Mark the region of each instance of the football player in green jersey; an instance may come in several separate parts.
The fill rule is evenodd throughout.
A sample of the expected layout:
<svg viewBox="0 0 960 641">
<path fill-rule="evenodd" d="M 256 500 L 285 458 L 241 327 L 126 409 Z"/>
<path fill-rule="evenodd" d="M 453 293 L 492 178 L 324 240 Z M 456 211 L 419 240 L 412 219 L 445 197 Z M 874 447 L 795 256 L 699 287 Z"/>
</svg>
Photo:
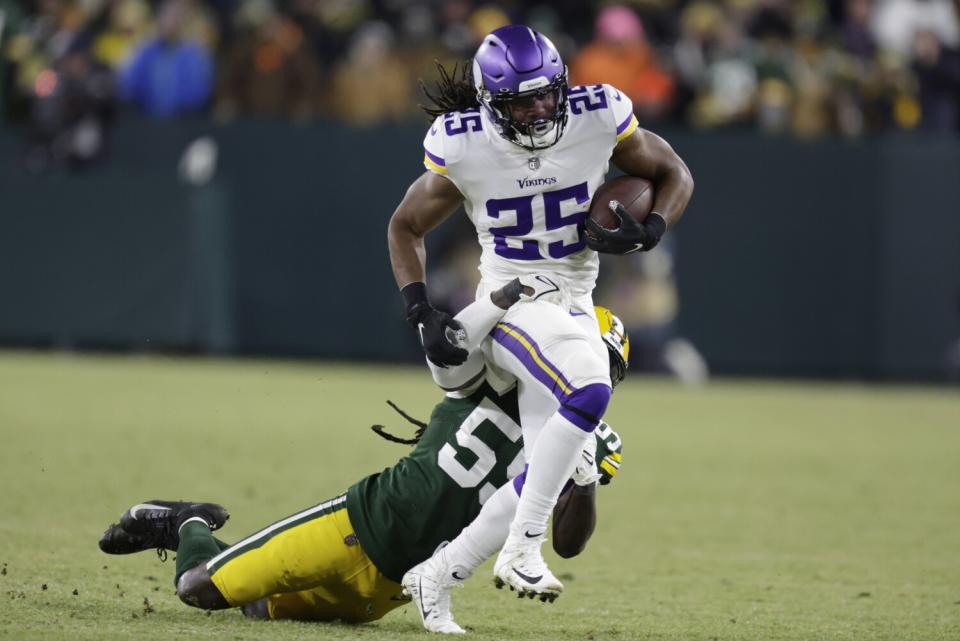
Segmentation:
<svg viewBox="0 0 960 641">
<path fill-rule="evenodd" d="M 356 483 L 345 494 L 278 521 L 231 546 L 212 536 L 229 518 L 225 509 L 215 504 L 152 500 L 132 507 L 101 536 L 100 547 L 105 553 L 124 554 L 155 548 L 176 551 L 175 583 L 179 597 L 189 605 L 206 609 L 241 608 L 246 615 L 275 619 L 373 621 L 409 601 L 399 582 L 409 569 L 429 558 L 440 545 L 453 538 L 478 515 L 485 500 L 523 470 L 524 462 L 516 394 L 478 359 L 473 357 L 461 367 L 434 369 L 434 377 L 448 392 L 415 436 L 416 447 L 395 465 Z M 476 346 L 512 304 L 551 295 L 541 280 L 519 279 L 463 310 L 456 318 L 463 324 L 448 338 L 476 353 Z M 595 516 L 593 492 L 570 488 L 555 512 L 554 547 L 561 556 L 572 556 L 580 552 L 592 533 Z M 597 431 L 595 457 L 586 456 L 574 476 L 577 483 L 608 483 L 620 465 L 620 438 L 608 428 Z M 625 365 L 622 351 L 611 355 L 611 370 Z"/>
</svg>

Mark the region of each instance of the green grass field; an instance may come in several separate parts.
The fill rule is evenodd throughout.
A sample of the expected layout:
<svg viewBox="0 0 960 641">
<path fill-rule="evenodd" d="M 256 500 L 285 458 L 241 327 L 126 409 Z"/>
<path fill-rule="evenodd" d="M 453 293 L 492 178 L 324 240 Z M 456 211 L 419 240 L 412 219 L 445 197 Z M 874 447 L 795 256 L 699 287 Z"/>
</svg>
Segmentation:
<svg viewBox="0 0 960 641">
<path fill-rule="evenodd" d="M 619 387 L 607 417 L 624 438 L 624 465 L 615 483 L 599 492 L 599 529 L 584 555 L 570 561 L 549 557 L 568 589 L 553 606 L 513 598 L 491 586 L 488 567 L 453 597 L 457 619 L 478 639 L 665 640 L 960 640 L 960 397 L 956 389 L 731 381 L 691 390 L 666 381 L 637 378 Z M 280 517 L 333 496 L 361 477 L 389 465 L 404 453 L 404 446 L 384 442 L 367 428 L 377 422 L 401 433 L 407 428 L 383 401 L 391 399 L 415 416 L 426 417 L 439 396 L 425 369 L 250 361 L 74 356 L 0 351 L 0 639 L 192 639 L 425 639 L 416 611 L 407 606 L 373 624 L 358 626 L 247 621 L 234 611 L 209 614 L 182 606 L 172 591 L 173 562 L 161 564 L 153 553 L 110 558 L 97 550 L 98 535 L 130 504 L 149 498 L 188 498 L 223 502 L 233 513 L 222 537 L 232 541 Z"/>
</svg>

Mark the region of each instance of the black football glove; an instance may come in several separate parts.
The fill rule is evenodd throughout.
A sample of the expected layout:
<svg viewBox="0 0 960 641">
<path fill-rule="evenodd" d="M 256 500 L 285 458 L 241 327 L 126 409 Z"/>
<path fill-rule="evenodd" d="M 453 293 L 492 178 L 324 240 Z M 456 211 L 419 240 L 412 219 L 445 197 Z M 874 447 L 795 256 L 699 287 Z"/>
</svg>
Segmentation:
<svg viewBox="0 0 960 641">
<path fill-rule="evenodd" d="M 451 340 L 459 336 L 465 336 L 463 326 L 448 314 L 432 307 L 426 297 L 425 283 L 417 282 L 405 286 L 401 292 L 407 305 L 407 320 L 417 331 L 427 358 L 438 367 L 459 366 L 467 360 L 468 351 L 458 346 Z"/>
<path fill-rule="evenodd" d="M 646 217 L 642 223 L 638 223 L 618 201 L 610 201 L 610 210 L 620 221 L 619 229 L 611 230 L 605 228 L 595 221 L 589 218 L 585 222 L 585 241 L 588 247 L 597 252 L 615 254 L 627 254 L 639 251 L 648 251 L 657 245 L 666 230 L 666 222 L 660 214 L 652 212 Z"/>
</svg>

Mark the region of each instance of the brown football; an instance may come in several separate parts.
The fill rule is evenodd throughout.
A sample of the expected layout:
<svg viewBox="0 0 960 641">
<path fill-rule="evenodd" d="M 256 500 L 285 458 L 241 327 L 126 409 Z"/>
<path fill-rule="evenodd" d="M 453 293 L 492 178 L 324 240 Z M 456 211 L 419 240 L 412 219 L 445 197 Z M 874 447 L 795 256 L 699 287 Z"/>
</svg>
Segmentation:
<svg viewBox="0 0 960 641">
<path fill-rule="evenodd" d="M 654 190 L 653 185 L 650 181 L 643 178 L 628 176 L 619 176 L 603 183 L 596 191 L 590 204 L 588 217 L 607 229 L 614 230 L 619 227 L 619 222 L 608 204 L 612 201 L 618 201 L 632 216 L 636 221 L 641 222 L 649 215 L 654 203 Z"/>
</svg>

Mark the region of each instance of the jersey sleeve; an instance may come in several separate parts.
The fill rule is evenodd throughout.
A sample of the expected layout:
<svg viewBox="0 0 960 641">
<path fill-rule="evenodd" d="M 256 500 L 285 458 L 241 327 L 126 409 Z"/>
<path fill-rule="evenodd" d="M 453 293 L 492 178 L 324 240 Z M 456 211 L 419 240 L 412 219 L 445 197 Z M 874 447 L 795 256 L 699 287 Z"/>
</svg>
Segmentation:
<svg viewBox="0 0 960 641">
<path fill-rule="evenodd" d="M 633 105 L 631 99 L 611 85 L 605 84 L 603 86 L 605 92 L 612 116 L 612 126 L 614 130 L 616 141 L 619 142 L 629 136 L 638 128 L 639 124 L 637 119 L 633 112 Z"/>
<path fill-rule="evenodd" d="M 448 172 L 445 148 L 445 136 L 443 132 L 443 116 L 439 116 L 434 122 L 425 137 L 424 142 L 424 151 L 423 164 L 427 170 L 442 175 L 447 176 Z"/>
<path fill-rule="evenodd" d="M 462 365 L 441 367 L 436 365 L 427 358 L 426 361 L 434 381 L 438 386 L 450 395 L 457 397 L 472 394 L 484 380 L 486 368 L 483 356 L 479 349 L 474 349 L 468 353 L 467 359 Z"/>
<path fill-rule="evenodd" d="M 473 129 L 467 125 L 474 125 L 473 121 L 480 121 L 479 113 L 454 112 L 445 114 L 436 119 L 424 139 L 424 155 L 423 164 L 427 170 L 448 178 L 462 193 L 462 160 L 466 152 L 466 136 L 461 134 L 473 130 L 479 130 L 479 124 Z"/>
<path fill-rule="evenodd" d="M 622 459 L 622 442 L 618 434 L 606 422 L 601 422 L 594 433 L 597 443 L 596 459 L 598 470 L 601 476 L 598 482 L 602 485 L 608 485 L 619 470 Z"/>
</svg>

